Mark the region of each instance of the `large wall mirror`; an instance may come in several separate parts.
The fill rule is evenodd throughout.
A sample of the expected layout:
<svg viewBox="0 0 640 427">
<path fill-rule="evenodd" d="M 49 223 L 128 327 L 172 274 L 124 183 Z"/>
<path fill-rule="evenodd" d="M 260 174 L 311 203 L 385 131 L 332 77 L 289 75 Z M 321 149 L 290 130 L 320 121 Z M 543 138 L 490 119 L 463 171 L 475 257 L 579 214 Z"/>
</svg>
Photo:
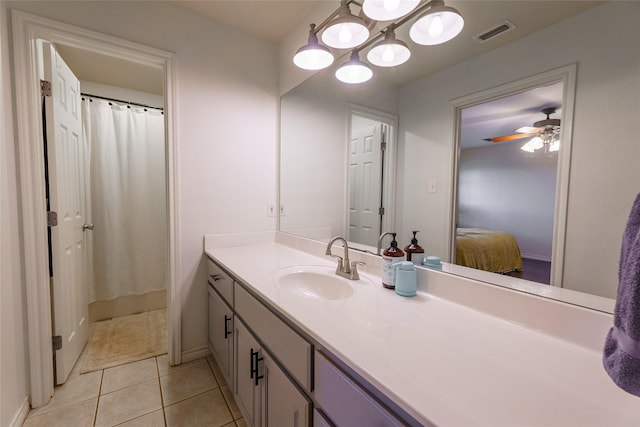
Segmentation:
<svg viewBox="0 0 640 427">
<path fill-rule="evenodd" d="M 640 189 L 640 146 L 635 137 L 635 124 L 640 116 L 640 100 L 637 93 L 640 82 L 640 30 L 636 24 L 640 17 L 640 5 L 634 2 L 606 2 L 460 63 L 401 84 L 390 83 L 382 75 L 360 86 L 349 86 L 335 80 L 331 69 L 320 72 L 282 97 L 281 122 L 280 197 L 286 213 L 280 220 L 280 231 L 324 241 L 334 235 L 349 236 L 349 143 L 351 136 L 350 110 L 354 105 L 397 117 L 395 167 L 392 186 L 393 206 L 386 206 L 386 212 L 393 212 L 393 219 L 384 231 L 397 231 L 400 245 L 408 244 L 413 230 L 419 230 L 419 241 L 427 254 L 440 256 L 449 272 L 609 312 L 613 309 L 617 288 L 617 273 L 621 238 L 633 200 Z M 482 128 L 490 118 L 497 126 L 473 138 L 482 140 L 516 133 L 518 129 L 547 118 L 542 109 L 556 107 L 549 119 L 560 119 L 560 150 L 537 160 L 540 171 L 548 170 L 538 190 L 527 189 L 511 194 L 523 165 L 506 166 L 505 156 L 513 158 L 527 139 L 502 145 L 499 150 L 512 150 L 489 159 L 494 168 L 510 169 L 510 178 L 468 173 L 482 164 L 481 147 L 465 148 L 465 139 L 472 127 Z M 524 257 L 549 262 L 548 280 L 516 277 L 455 265 L 456 229 L 461 228 L 505 229 L 517 239 Z M 509 224 L 471 221 L 474 203 L 488 215 L 501 206 Z M 531 102 L 518 110 L 499 107 L 512 96 L 528 97 Z M 493 179 L 514 181 L 508 191 L 497 180 L 494 188 L 480 190 L 469 185 Z M 543 213 L 534 212 L 533 205 L 554 205 Z M 491 193 L 493 198 L 471 201 L 474 195 Z M 486 140 L 487 150 L 498 151 L 498 144 Z M 535 242 L 532 234 L 546 234 L 544 242 Z M 529 220 L 513 221 L 515 216 L 530 216 Z"/>
</svg>

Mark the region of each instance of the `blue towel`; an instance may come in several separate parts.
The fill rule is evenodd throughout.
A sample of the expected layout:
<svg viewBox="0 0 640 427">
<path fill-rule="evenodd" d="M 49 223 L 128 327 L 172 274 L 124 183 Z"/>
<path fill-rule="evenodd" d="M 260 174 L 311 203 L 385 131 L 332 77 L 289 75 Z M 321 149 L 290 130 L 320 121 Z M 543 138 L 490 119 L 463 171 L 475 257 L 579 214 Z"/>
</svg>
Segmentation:
<svg viewBox="0 0 640 427">
<path fill-rule="evenodd" d="M 623 237 L 619 270 L 619 284 L 614 315 L 614 325 L 609 332 L 605 342 L 603 358 L 603 365 L 608 374 L 619 387 L 633 395 L 640 396 L 640 194 L 638 194 L 633 205 Z"/>
</svg>

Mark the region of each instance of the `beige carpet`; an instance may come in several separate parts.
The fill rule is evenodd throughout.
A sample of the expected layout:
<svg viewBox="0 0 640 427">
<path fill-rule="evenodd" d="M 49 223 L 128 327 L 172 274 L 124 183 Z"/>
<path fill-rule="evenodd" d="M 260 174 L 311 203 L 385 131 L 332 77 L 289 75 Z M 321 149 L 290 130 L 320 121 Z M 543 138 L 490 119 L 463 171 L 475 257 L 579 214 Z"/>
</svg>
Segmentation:
<svg viewBox="0 0 640 427">
<path fill-rule="evenodd" d="M 81 373 L 86 373 L 140 360 L 167 353 L 167 332 L 166 309 L 160 309 L 98 322 L 92 325 L 94 331 L 90 334 L 87 353 L 83 362 Z"/>
</svg>

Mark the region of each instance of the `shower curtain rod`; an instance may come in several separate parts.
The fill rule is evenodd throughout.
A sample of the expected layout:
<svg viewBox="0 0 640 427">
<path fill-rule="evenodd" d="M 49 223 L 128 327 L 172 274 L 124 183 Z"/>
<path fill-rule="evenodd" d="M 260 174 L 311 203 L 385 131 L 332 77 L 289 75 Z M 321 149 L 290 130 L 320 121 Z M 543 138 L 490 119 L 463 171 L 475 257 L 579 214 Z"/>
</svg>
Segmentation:
<svg viewBox="0 0 640 427">
<path fill-rule="evenodd" d="M 150 108 L 159 110 L 163 111 L 164 109 L 160 107 L 156 107 L 138 103 L 127 101 L 101 96 L 85 93 L 81 93 L 81 96 L 85 96 L 95 98 L 111 101 L 122 103 L 129 105 L 137 106 L 146 108 Z"/>
</svg>

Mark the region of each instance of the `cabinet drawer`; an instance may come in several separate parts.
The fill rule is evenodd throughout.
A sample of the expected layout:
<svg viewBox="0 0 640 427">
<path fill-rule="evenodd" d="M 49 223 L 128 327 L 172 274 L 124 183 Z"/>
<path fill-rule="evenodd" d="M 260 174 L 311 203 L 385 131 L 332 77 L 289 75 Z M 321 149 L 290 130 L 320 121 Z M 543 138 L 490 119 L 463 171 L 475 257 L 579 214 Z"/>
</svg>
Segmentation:
<svg viewBox="0 0 640 427">
<path fill-rule="evenodd" d="M 222 296 L 232 308 L 234 304 L 233 295 L 233 280 L 218 266 L 210 259 L 207 259 L 208 273 L 208 281 Z"/>
<path fill-rule="evenodd" d="M 336 426 L 372 426 L 387 427 L 404 426 L 405 424 L 375 400 L 360 385 L 356 383 L 323 355 L 315 351 L 315 388 L 314 393 L 316 401 L 319 407 Z"/>
<path fill-rule="evenodd" d="M 235 308 L 236 312 L 261 340 L 274 356 L 286 367 L 289 372 L 306 391 L 311 392 L 311 344 L 309 343 L 281 320 L 259 301 L 252 296 L 240 285 L 235 282 Z"/>
</svg>

